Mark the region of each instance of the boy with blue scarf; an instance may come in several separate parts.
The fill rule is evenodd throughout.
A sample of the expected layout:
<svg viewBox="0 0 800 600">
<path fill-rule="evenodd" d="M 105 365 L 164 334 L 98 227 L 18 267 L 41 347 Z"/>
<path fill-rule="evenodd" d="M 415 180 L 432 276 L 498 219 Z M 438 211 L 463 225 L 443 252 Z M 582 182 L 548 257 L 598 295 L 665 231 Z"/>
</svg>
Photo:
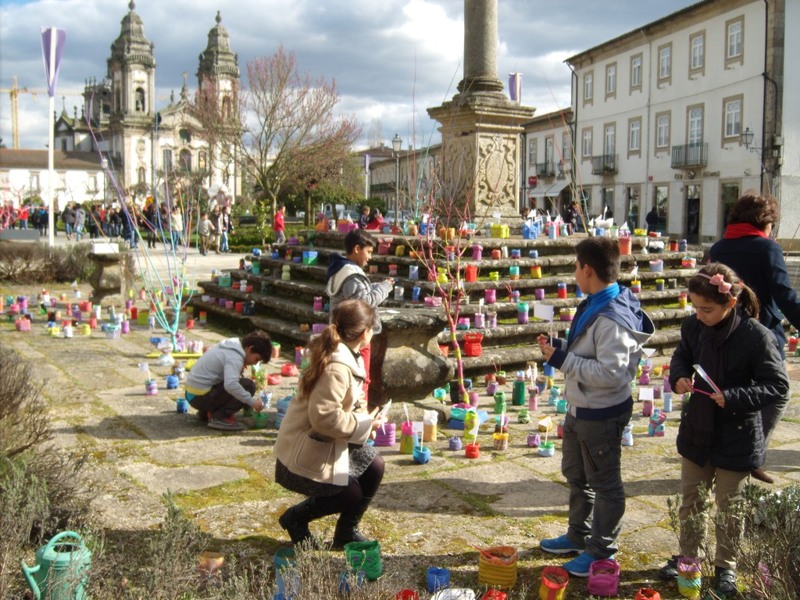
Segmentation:
<svg viewBox="0 0 800 600">
<path fill-rule="evenodd" d="M 633 404 L 630 385 L 635 376 L 644 344 L 654 332 L 653 321 L 641 310 L 639 300 L 627 289 L 616 283 L 620 268 L 620 250 L 616 240 L 600 237 L 586 238 L 576 246 L 576 283 L 589 295 L 578 307 L 567 341 L 539 336 L 538 341 L 542 353 L 547 362 L 564 373 L 568 410 L 564 425 L 562 472 L 570 486 L 569 527 L 566 534 L 539 542 L 542 549 L 553 554 L 580 553 L 562 566 L 574 576 L 587 577 L 592 562 L 614 556 L 618 548 L 617 540 L 625 509 L 625 496 L 621 473 L 621 441 L 623 429 L 631 417 Z"/>
</svg>

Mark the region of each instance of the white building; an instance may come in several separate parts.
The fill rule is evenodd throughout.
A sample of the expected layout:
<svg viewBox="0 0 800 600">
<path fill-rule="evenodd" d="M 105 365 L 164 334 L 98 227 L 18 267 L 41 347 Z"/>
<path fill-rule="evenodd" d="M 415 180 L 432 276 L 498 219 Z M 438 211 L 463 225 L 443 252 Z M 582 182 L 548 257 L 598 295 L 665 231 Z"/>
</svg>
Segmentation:
<svg viewBox="0 0 800 600">
<path fill-rule="evenodd" d="M 704 0 L 567 59 L 574 73 L 572 102 L 575 120 L 575 185 L 588 199 L 593 214 L 610 205 L 618 223 L 625 219 L 630 226 L 643 227 L 645 214 L 657 204 L 661 231 L 694 243 L 715 241 L 721 237 L 730 205 L 747 189 L 771 191 L 782 204 L 781 238 L 793 238 L 800 220 L 797 204 L 787 201 L 792 197 L 789 185 L 781 189 L 784 176 L 793 187 L 800 187 L 800 157 L 795 157 L 794 165 L 782 165 L 784 155 L 790 156 L 797 144 L 797 111 L 784 106 L 784 98 L 792 98 L 782 83 L 798 88 L 798 78 L 784 77 L 784 56 L 799 56 L 785 51 L 784 41 L 800 22 L 797 1 L 785 12 L 784 0 Z"/>
<path fill-rule="evenodd" d="M 572 143 L 574 123 L 572 108 L 536 116 L 524 125 L 523 143 L 520 147 L 524 149 L 521 157 L 522 175 L 521 193 L 523 200 L 521 208 L 536 208 L 547 211 L 553 216 L 562 212 L 573 198 L 578 198 L 575 193 L 572 175 L 574 162 L 574 155 Z"/>
<path fill-rule="evenodd" d="M 145 35 L 142 20 L 135 11 L 135 1 L 130 1 L 128 13 L 122 18 L 120 34 L 112 44 L 106 75 L 102 80 L 89 79 L 85 88 L 82 115 L 70 117 L 63 111 L 55 124 L 55 148 L 67 151 L 102 152 L 123 191 L 136 191 L 149 194 L 155 186 L 163 198 L 165 178 L 171 173 L 189 173 L 198 175 L 213 192 L 222 188 L 233 198 L 241 192 L 242 178 L 232 149 L 210 148 L 197 121 L 190 113 L 189 91 L 185 79 L 178 99 L 172 94 L 168 105 L 160 110 L 156 109 L 156 63 L 152 44 Z M 200 53 L 197 74 L 198 88 L 215 91 L 222 110 L 230 110 L 239 88 L 238 56 L 230 49 L 229 38 L 218 11 L 215 25 L 208 33 L 207 47 Z M 117 195 L 113 190 L 109 190 L 112 201 Z"/>
</svg>

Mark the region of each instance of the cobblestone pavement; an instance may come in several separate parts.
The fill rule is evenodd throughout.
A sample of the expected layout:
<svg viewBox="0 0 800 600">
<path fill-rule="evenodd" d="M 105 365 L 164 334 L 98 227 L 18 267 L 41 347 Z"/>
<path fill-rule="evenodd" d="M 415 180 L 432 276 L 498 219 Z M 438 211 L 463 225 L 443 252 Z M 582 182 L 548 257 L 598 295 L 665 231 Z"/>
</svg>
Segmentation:
<svg viewBox="0 0 800 600">
<path fill-rule="evenodd" d="M 31 361 L 37 378 L 43 382 L 43 396 L 52 408 L 56 447 L 89 458 L 91 476 L 99 485 L 94 505 L 105 527 L 118 532 L 146 530 L 164 517 L 161 495 L 170 490 L 198 523 L 212 533 L 221 549 L 243 546 L 271 552 L 287 540 L 276 519 L 297 497 L 274 485 L 272 447 L 277 433 L 272 427 L 230 434 L 208 430 L 194 415 L 175 412 L 180 390 L 166 390 L 165 378 L 170 368 L 155 365 L 148 328 L 134 325 L 130 333 L 113 340 L 98 332 L 70 339 L 49 336 L 40 317 L 29 332 L 18 332 L 4 319 L 0 324 L 0 342 Z M 555 457 L 543 458 L 525 444 L 527 435 L 545 415 L 558 422 L 554 407 L 540 406 L 529 425 L 517 424 L 518 407 L 511 407 L 510 448 L 501 452 L 491 450 L 491 432 L 480 433 L 481 455 L 475 460 L 448 449 L 448 437 L 463 433 L 440 427 L 429 464 L 417 465 L 396 446 L 380 449 L 387 463 L 385 481 L 364 521 L 364 531 L 380 539 L 386 570 L 410 587 L 424 589 L 425 568 L 434 565 L 450 568 L 452 584 L 477 588 L 478 555 L 473 546 L 509 545 L 520 549 L 519 584 L 537 590 L 542 565 L 562 563 L 536 549 L 540 539 L 564 532 L 568 492 L 560 472 L 560 442 L 555 439 Z M 676 538 L 668 523 L 667 498 L 679 492 L 678 458 L 673 445 L 679 416 L 678 403 L 666 422 L 665 437 L 649 437 L 641 403 L 636 405 L 633 420 L 635 445 L 623 449 L 623 470 L 628 501 L 619 559 L 623 569 L 620 597 L 632 598 L 639 587 L 650 584 L 661 591 L 663 598 L 679 598 L 676 587 L 655 581 L 657 568 L 677 549 Z M 766 469 L 776 477 L 776 488 L 800 481 L 800 409 L 796 395 L 772 443 Z M 137 365 L 146 360 L 159 383 L 158 396 L 145 396 L 144 375 Z M 238 255 L 200 257 L 204 269 L 236 266 Z M 188 337 L 212 345 L 226 334 L 199 326 Z M 290 394 L 297 378 L 285 378 L 273 391 L 273 402 Z M 313 531 L 329 541 L 335 522 L 330 517 L 314 524 Z M 408 406 L 411 418 L 421 420 L 423 409 L 434 402 L 429 398 Z M 481 410 L 492 412 L 493 403 L 482 382 L 476 382 L 481 395 Z M 789 358 L 793 388 L 800 382 L 800 358 Z M 36 287 L 0 287 L 1 294 L 36 294 Z M 569 598 L 587 598 L 583 582 L 570 583 Z M 286 354 L 267 365 L 268 372 L 278 372 L 290 357 Z M 403 420 L 403 406 L 394 406 L 391 416 L 394 423 Z M 50 292 L 71 294 L 67 285 Z M 511 382 L 503 388 L 511 398 Z"/>
</svg>

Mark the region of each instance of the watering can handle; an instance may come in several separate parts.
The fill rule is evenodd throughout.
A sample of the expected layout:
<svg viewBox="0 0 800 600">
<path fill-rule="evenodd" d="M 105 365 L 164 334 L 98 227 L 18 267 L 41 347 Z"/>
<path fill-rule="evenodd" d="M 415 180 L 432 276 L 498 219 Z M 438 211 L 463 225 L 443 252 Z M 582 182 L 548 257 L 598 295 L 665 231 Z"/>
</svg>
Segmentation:
<svg viewBox="0 0 800 600">
<path fill-rule="evenodd" d="M 41 592 L 33 576 L 36 573 L 40 570 L 41 566 L 42 565 L 38 564 L 32 568 L 27 566 L 24 560 L 21 560 L 21 569 L 36 600 L 40 600 L 41 596 Z"/>
<path fill-rule="evenodd" d="M 80 542 L 81 547 L 84 545 L 82 537 L 78 533 L 71 531 L 65 531 L 60 533 L 59 533 L 49 540 L 45 547 L 46 548 L 50 548 L 56 545 L 56 543 L 60 541 L 65 538 L 73 538 Z"/>
</svg>

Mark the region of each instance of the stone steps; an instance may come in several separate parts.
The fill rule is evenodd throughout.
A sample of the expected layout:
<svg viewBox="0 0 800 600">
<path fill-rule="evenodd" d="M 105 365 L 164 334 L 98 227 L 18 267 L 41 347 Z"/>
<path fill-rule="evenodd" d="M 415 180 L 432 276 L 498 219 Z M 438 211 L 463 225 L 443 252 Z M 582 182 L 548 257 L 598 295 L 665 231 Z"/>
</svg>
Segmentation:
<svg viewBox="0 0 800 600">
<path fill-rule="evenodd" d="M 471 331 L 483 333 L 482 356 L 463 358 L 464 371 L 472 377 L 496 369 L 517 370 L 529 362 L 542 360 L 535 338 L 550 331 L 549 323 L 532 320 L 526 324 L 517 323 L 517 304 L 507 300 L 511 290 L 520 291 L 521 300 L 533 302 L 535 290 L 543 288 L 546 302 L 557 310 L 577 306 L 583 299 L 575 297 L 574 248 L 581 238 L 536 239 L 478 239 L 484 248 L 483 261 L 472 261 L 471 244 L 458 266 L 476 265 L 480 268 L 478 281 L 462 283 L 466 296 L 458 307 L 458 316 L 470 319 L 471 324 L 487 289 L 496 289 L 498 302 L 482 306 L 497 313 L 498 326 L 491 330 L 457 330 L 456 338 L 459 342 Z M 333 253 L 342 254 L 343 234 L 327 233 L 309 237 L 310 244 L 287 246 L 276 249 L 276 258 L 270 253 L 249 259 L 259 263 L 261 274 L 255 275 L 249 270 L 235 269 L 230 271 L 232 282 L 247 280 L 254 290 L 251 294 L 210 282 L 200 283 L 206 297 L 255 301 L 255 316 L 243 316 L 215 303 L 194 299 L 193 304 L 214 318 L 228 321 L 241 331 L 256 327 L 268 331 L 276 340 L 295 346 L 308 342 L 313 324 L 328 322 L 328 312 L 313 310 L 313 298 L 325 294 L 327 263 Z M 427 372 L 427 384 L 454 371 L 455 363 L 452 350 L 448 358 L 443 357 L 437 346 L 447 346 L 450 338 L 442 308 L 430 308 L 410 301 L 412 287 L 420 287 L 420 299 L 437 295 L 437 283 L 429 281 L 425 264 L 408 254 L 420 244 L 416 237 L 377 235 L 376 239 L 389 243 L 388 254 L 374 254 L 370 264 L 376 272 L 370 276 L 373 281 L 389 277 L 389 265 L 397 265 L 395 285 L 404 287 L 404 300 L 396 300 L 392 294 L 380 308 L 385 331 L 372 342 L 387 351 L 382 379 L 388 395 L 399 398 L 408 384 L 408 373 Z M 642 288 L 638 298 L 656 324 L 657 332 L 650 345 L 663 354 L 669 353 L 678 342 L 680 321 L 688 312 L 678 307 L 678 294 L 695 270 L 679 268 L 684 255 L 700 260 L 703 251 L 643 253 L 640 246 L 634 254 L 622 257 L 621 283 L 629 285 L 634 276 L 630 271 L 636 265 Z M 503 247 L 520 250 L 521 258 L 489 258 L 491 249 Z M 303 264 L 292 259 L 309 250 L 317 251 L 317 264 Z M 570 325 L 569 321 L 556 320 L 552 328 L 562 336 Z M 434 263 L 439 270 L 453 265 L 441 254 Z M 674 287 L 655 291 L 655 279 L 663 279 Z M 663 271 L 650 271 L 650 260 L 663 260 Z M 520 279 L 509 279 L 509 266 L 520 266 Z M 567 284 L 568 298 L 557 298 L 558 284 Z M 419 266 L 419 279 L 409 279 L 410 265 Z M 531 278 L 530 266 L 541 266 L 542 277 Z M 395 256 L 394 249 L 399 245 L 405 246 L 404 256 Z M 489 280 L 488 273 L 498 271 L 498 280 Z M 539 257 L 530 258 L 527 252 L 536 248 Z M 285 281 L 281 276 L 287 265 L 290 279 Z M 425 382 L 415 382 L 415 390 L 424 389 Z M 289 248 L 293 258 L 284 258 Z M 403 364 L 394 371 L 391 364 Z"/>
</svg>

